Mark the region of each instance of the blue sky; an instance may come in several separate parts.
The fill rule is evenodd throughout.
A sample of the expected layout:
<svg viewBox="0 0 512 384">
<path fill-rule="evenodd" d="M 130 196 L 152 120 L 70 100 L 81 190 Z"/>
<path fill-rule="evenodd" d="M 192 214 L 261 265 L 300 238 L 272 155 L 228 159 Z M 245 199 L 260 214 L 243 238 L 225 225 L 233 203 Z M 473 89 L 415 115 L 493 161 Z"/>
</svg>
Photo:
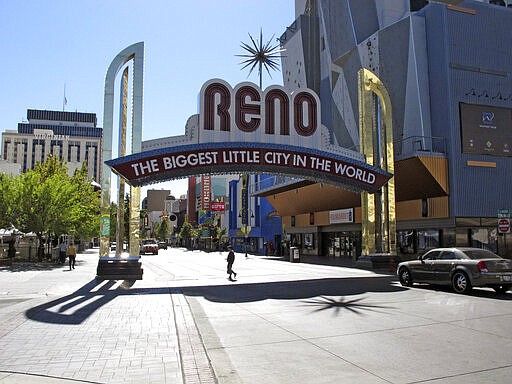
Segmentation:
<svg viewBox="0 0 512 384">
<path fill-rule="evenodd" d="M 246 80 L 258 83 L 257 70 L 248 77 L 248 69 L 241 70 L 240 59 L 234 55 L 243 53 L 240 42 L 249 42 L 249 33 L 256 39 L 262 29 L 265 43 L 275 34 L 273 43 L 294 20 L 294 0 L 93 0 L 0 0 L 0 47 L 2 54 L 0 62 L 0 131 L 17 128 L 17 124 L 26 118 L 26 109 L 62 110 L 65 86 L 67 103 L 64 110 L 97 113 L 98 125 L 103 126 L 103 93 L 106 70 L 113 59 L 121 50 L 136 42 L 145 41 L 143 140 L 183 134 L 186 119 L 197 112 L 197 97 L 202 84 L 211 78 L 221 78 L 233 85 Z M 186 192 L 186 182 L 182 181 L 157 184 L 148 187 L 171 189 L 171 193 L 177 197 Z M 263 79 L 263 87 L 273 84 L 282 84 L 281 72 L 274 72 L 271 79 L 266 73 Z"/>
</svg>

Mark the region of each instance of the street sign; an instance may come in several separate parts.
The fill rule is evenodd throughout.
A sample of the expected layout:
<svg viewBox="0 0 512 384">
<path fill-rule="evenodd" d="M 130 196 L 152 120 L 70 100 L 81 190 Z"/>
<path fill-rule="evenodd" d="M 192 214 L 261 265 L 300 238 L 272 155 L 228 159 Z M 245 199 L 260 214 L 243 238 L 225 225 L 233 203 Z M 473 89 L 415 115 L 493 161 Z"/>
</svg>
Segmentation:
<svg viewBox="0 0 512 384">
<path fill-rule="evenodd" d="M 510 213 L 509 209 L 499 209 L 497 214 L 498 216 L 498 218 L 510 218 Z"/>
<path fill-rule="evenodd" d="M 510 233 L 510 219 L 506 218 L 500 218 L 502 219 L 498 219 L 498 232 L 501 233 Z"/>
</svg>

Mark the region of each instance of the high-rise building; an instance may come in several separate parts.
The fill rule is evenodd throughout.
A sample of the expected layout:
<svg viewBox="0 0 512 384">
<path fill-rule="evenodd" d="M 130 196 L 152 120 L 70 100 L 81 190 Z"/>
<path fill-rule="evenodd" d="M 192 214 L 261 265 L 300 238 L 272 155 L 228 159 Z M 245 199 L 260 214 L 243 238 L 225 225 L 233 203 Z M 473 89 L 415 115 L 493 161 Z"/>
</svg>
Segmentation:
<svg viewBox="0 0 512 384">
<path fill-rule="evenodd" d="M 96 113 L 88 113 L 28 109 L 27 114 L 27 122 L 18 123 L 18 130 L 7 130 L 2 133 L 1 159 L 8 163 L 19 164 L 22 172 L 33 169 L 36 163 L 44 162 L 50 154 L 67 163 L 68 171 L 70 175 L 84 163 L 88 166 L 88 177 L 98 182 L 101 178 L 101 162 L 102 128 L 97 127 Z"/>
<path fill-rule="evenodd" d="M 283 62 L 284 86 L 292 90 L 307 87 L 317 92 L 321 101 L 321 122 L 330 132 L 332 142 L 346 148 L 360 150 L 358 91 L 358 72 L 362 67 L 374 73 L 386 87 L 391 99 L 394 146 L 394 175 L 396 190 L 396 246 L 399 257 L 412 258 L 435 246 L 469 246 L 484 247 L 508 257 L 512 255 L 511 236 L 504 232 L 507 226 L 498 224 L 498 220 L 509 221 L 512 213 L 512 185 L 508 180 L 512 171 L 512 56 L 512 42 L 509 37 L 512 14 L 507 2 L 463 0 L 459 1 L 333 0 L 296 0 L 296 19 L 279 39 L 286 52 Z M 282 216 L 286 232 L 302 254 L 357 258 L 361 253 L 361 199 L 358 194 L 320 183 L 299 184 L 288 181 L 261 192 Z"/>
</svg>

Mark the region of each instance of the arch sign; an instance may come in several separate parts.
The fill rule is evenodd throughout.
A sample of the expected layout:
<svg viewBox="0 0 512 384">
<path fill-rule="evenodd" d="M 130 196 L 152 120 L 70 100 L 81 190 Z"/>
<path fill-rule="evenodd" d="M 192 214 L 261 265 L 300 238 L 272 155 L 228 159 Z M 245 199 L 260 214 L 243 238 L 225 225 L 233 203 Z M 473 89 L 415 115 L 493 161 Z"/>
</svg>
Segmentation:
<svg viewBox="0 0 512 384">
<path fill-rule="evenodd" d="M 331 142 L 331 136 L 326 127 L 321 124 L 320 98 L 310 89 L 301 89 L 291 92 L 280 86 L 270 86 L 263 91 L 251 82 L 243 82 L 232 88 L 225 80 L 211 79 L 202 86 L 200 94 L 200 114 L 191 116 L 186 124 L 185 135 L 146 141 L 142 142 L 142 152 L 107 161 L 108 165 L 131 185 L 138 186 L 174 179 L 205 174 L 250 173 L 282 174 L 337 185 L 349 190 L 375 192 L 393 176 L 383 170 L 365 163 L 363 154 L 340 147 Z"/>
</svg>

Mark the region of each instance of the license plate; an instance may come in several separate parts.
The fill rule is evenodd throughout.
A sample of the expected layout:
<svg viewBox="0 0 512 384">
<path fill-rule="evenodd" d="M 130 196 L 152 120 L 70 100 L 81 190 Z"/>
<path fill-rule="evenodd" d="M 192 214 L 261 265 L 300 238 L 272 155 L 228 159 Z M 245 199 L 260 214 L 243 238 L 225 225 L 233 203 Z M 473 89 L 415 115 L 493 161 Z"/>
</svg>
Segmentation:
<svg viewBox="0 0 512 384">
<path fill-rule="evenodd" d="M 503 281 L 510 282 L 511 280 L 511 276 L 509 275 L 504 275 L 506 276 L 502 276 L 503 280 Z"/>
</svg>

